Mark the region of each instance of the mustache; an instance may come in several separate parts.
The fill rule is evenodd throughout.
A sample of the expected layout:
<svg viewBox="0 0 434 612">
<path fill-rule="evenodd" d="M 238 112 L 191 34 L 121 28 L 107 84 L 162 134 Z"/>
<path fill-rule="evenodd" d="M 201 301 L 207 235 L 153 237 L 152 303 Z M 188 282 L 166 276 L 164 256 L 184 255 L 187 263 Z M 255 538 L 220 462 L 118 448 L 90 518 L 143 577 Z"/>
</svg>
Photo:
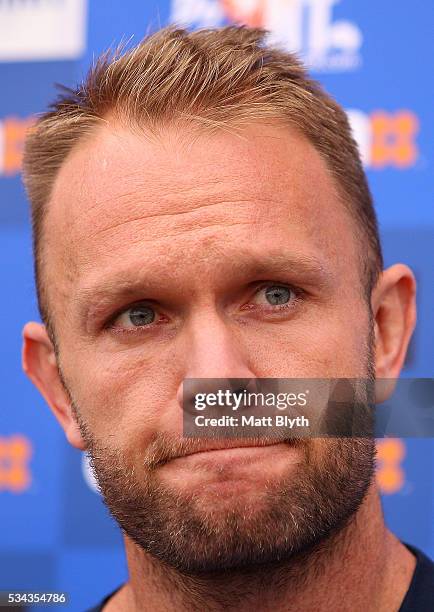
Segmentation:
<svg viewBox="0 0 434 612">
<path fill-rule="evenodd" d="M 147 469 L 154 469 L 176 459 L 200 452 L 242 447 L 267 446 L 282 443 L 288 444 L 288 446 L 300 446 L 306 444 L 307 440 L 293 436 L 289 437 L 270 437 L 260 436 L 256 437 L 224 438 L 220 437 L 212 438 L 200 438 L 194 437 L 184 438 L 163 432 L 155 435 L 147 447 L 143 463 Z"/>
</svg>

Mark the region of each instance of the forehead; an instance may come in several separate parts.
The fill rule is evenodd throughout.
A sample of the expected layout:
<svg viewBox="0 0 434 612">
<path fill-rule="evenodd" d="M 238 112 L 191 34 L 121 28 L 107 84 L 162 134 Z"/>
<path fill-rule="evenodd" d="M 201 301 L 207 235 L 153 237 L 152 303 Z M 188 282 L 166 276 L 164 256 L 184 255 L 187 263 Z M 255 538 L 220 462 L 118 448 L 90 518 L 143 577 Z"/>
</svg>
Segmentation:
<svg viewBox="0 0 434 612">
<path fill-rule="evenodd" d="M 119 126 L 109 125 L 100 128 L 86 141 L 77 146 L 62 166 L 54 185 L 47 212 L 44 243 L 51 272 L 68 291 L 66 284 L 87 285 L 103 271 L 128 268 L 141 262 L 151 263 L 164 273 L 164 266 L 179 267 L 181 263 L 209 264 L 211 253 L 228 262 L 244 253 L 260 256 L 261 250 L 285 245 L 305 255 L 322 257 L 334 266 L 343 265 L 341 254 L 346 251 L 347 259 L 355 251 L 353 222 L 337 195 L 337 190 L 325 163 L 311 143 L 298 132 L 285 126 L 261 124 L 247 127 L 237 133 L 223 130 L 217 133 L 195 132 L 179 126 L 167 127 L 156 136 L 137 134 Z"/>
</svg>

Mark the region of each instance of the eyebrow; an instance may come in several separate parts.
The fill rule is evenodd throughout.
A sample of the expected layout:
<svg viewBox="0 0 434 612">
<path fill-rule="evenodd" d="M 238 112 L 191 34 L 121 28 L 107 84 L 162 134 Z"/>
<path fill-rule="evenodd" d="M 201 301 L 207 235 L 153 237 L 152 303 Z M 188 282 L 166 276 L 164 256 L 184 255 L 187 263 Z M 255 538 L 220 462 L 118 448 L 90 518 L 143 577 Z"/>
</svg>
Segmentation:
<svg viewBox="0 0 434 612">
<path fill-rule="evenodd" d="M 323 261 L 313 256 L 278 253 L 261 257 L 255 256 L 251 257 L 245 261 L 233 261 L 233 269 L 237 272 L 243 272 L 249 275 L 255 275 L 270 272 L 290 271 L 317 280 L 323 279 L 325 281 L 333 276 L 331 271 L 325 266 Z"/>
<path fill-rule="evenodd" d="M 78 290 L 73 300 L 75 302 L 81 316 L 86 316 L 91 311 L 102 309 L 113 302 L 118 300 L 132 298 L 140 292 L 161 290 L 162 286 L 170 284 L 170 278 L 167 274 L 167 269 L 158 271 L 158 261 L 154 267 L 151 262 L 147 268 L 152 271 L 152 278 L 147 272 L 137 271 L 121 271 L 104 279 L 100 279 L 93 285 L 85 286 Z M 313 256 L 287 254 L 279 253 L 264 256 L 250 255 L 246 259 L 238 258 L 227 262 L 228 274 L 249 277 L 271 274 L 282 274 L 290 275 L 309 286 L 314 286 L 319 290 L 331 285 L 335 277 L 334 272 L 325 266 L 323 261 Z"/>
</svg>

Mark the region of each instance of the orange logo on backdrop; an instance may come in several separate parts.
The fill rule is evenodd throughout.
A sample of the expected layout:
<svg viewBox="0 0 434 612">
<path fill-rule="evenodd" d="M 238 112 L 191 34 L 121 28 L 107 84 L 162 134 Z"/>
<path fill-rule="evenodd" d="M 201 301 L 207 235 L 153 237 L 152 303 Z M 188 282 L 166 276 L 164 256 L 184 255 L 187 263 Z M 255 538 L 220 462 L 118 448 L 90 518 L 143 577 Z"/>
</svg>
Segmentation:
<svg viewBox="0 0 434 612">
<path fill-rule="evenodd" d="M 418 153 L 415 138 L 419 130 L 419 122 L 417 117 L 413 112 L 406 110 L 402 110 L 393 114 L 382 111 L 376 111 L 371 114 L 372 137 L 371 160 L 371 165 L 378 168 L 388 165 L 396 166 L 402 168 L 414 165 Z"/>
<path fill-rule="evenodd" d="M 0 437 L 0 490 L 8 490 L 15 493 L 19 493 L 30 487 L 31 477 L 28 464 L 32 453 L 32 448 L 29 440 L 25 435 L 16 434 L 8 438 L 4 437 Z"/>
<path fill-rule="evenodd" d="M 24 141 L 27 133 L 28 128 L 32 126 L 35 121 L 34 117 L 21 118 L 13 117 L 6 117 L 0 124 L 0 128 L 3 133 L 3 159 L 0 163 L 2 170 L 5 175 L 13 175 L 19 172 L 21 168 L 22 157 Z"/>
<path fill-rule="evenodd" d="M 377 441 L 377 461 L 378 467 L 376 476 L 378 484 L 382 493 L 389 494 L 395 493 L 402 488 L 405 481 L 405 474 L 401 464 L 406 454 L 406 447 L 403 441 L 398 438 Z"/>
</svg>

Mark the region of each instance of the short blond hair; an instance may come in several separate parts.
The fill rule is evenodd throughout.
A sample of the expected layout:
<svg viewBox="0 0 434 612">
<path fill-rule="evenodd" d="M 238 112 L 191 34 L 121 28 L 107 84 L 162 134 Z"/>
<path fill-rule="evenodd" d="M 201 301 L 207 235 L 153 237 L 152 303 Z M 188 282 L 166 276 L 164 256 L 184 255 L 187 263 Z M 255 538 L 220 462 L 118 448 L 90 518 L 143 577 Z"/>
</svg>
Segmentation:
<svg viewBox="0 0 434 612">
<path fill-rule="evenodd" d="M 377 222 L 370 192 L 346 113 L 308 74 L 297 56 L 265 44 L 265 30 L 228 25 L 228 27 L 191 32 L 175 27 L 167 27 L 143 39 L 136 47 L 124 52 L 121 48 L 104 53 L 91 68 L 84 82 L 75 89 L 62 88 L 64 92 L 38 120 L 26 139 L 23 162 L 23 178 L 31 205 L 36 282 L 40 312 L 43 321 L 50 326 L 45 287 L 41 281 L 43 220 L 46 207 L 57 173 L 73 148 L 109 115 L 130 126 L 153 130 L 166 123 L 181 119 L 197 121 L 214 129 L 229 125 L 246 124 L 266 119 L 279 119 L 299 129 L 321 154 L 334 178 L 343 203 L 357 221 L 363 246 L 361 253 L 367 296 L 371 292 L 383 265 Z"/>
</svg>

